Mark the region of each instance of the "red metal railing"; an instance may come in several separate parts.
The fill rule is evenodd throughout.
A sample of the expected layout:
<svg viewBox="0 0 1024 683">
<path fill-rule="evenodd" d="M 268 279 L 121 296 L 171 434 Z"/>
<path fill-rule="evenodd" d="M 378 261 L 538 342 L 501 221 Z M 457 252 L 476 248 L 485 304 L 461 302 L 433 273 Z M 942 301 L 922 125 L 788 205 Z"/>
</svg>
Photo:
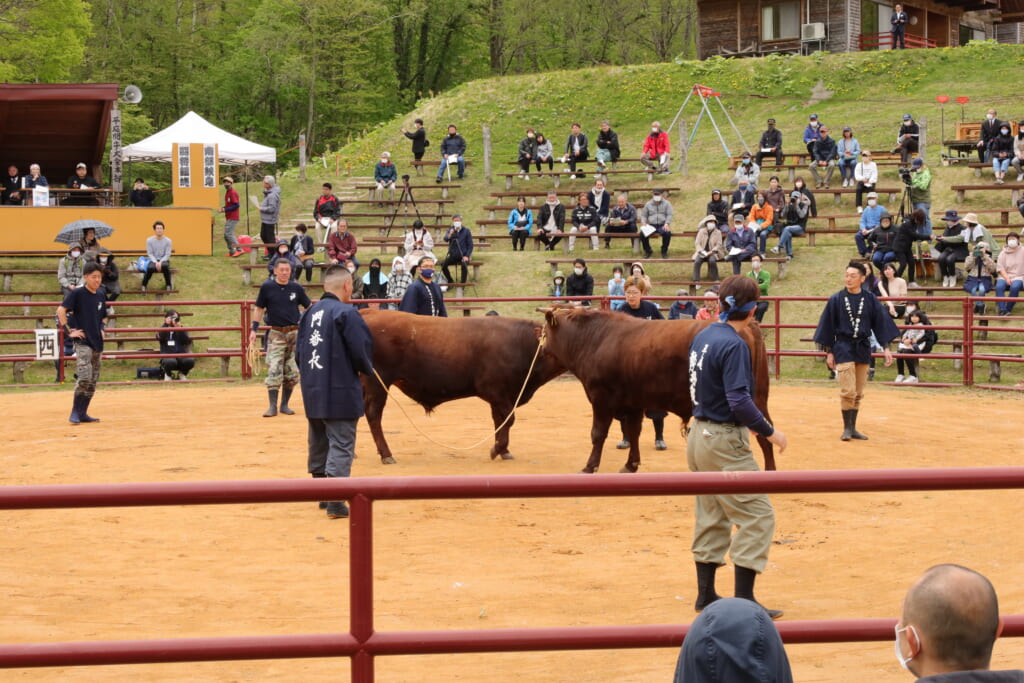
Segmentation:
<svg viewBox="0 0 1024 683">
<path fill-rule="evenodd" d="M 894 44 L 891 32 L 887 31 L 883 32 L 866 34 L 863 33 L 859 34 L 858 44 L 860 51 L 887 49 L 894 49 Z M 932 48 L 937 47 L 936 41 L 924 37 L 916 34 L 906 33 L 904 42 L 907 48 Z"/>
<path fill-rule="evenodd" d="M 888 470 L 639 474 L 580 477 L 576 475 L 529 475 L 199 482 L 4 487 L 0 491 L 0 509 L 24 509 L 287 502 L 347 499 L 351 502 L 349 557 L 350 571 L 350 633 L 275 636 L 41 643 L 0 645 L 0 668 L 346 656 L 351 658 L 351 679 L 357 683 L 374 681 L 374 657 L 388 655 L 679 647 L 688 627 L 679 624 L 521 629 L 375 632 L 373 604 L 373 501 L 380 500 L 474 499 L 734 493 L 796 493 L 1024 489 L 1024 467 L 991 468 L 900 469 Z M 777 626 L 786 643 L 810 643 L 891 640 L 894 619 L 835 620 L 782 622 Z M 1024 614 L 1004 617 L 1003 637 L 1024 637 Z"/>
</svg>

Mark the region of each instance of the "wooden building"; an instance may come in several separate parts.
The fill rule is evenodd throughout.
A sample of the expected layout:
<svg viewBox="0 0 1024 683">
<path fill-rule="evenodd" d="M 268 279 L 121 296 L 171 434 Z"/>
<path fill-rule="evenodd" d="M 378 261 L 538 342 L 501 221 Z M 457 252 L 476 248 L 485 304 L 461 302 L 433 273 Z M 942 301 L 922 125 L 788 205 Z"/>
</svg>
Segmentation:
<svg viewBox="0 0 1024 683">
<path fill-rule="evenodd" d="M 891 0 L 697 0 L 699 17 L 698 56 L 703 59 L 716 55 L 733 56 L 761 56 L 774 53 L 807 53 L 820 50 L 843 52 L 890 48 L 890 17 L 895 3 Z M 998 38 L 1003 42 L 1016 42 L 1021 33 L 1014 24 L 1024 19 L 1024 0 L 913 0 L 902 4 L 911 21 L 907 29 L 907 47 L 934 47 L 957 46 L 976 39 Z"/>
</svg>

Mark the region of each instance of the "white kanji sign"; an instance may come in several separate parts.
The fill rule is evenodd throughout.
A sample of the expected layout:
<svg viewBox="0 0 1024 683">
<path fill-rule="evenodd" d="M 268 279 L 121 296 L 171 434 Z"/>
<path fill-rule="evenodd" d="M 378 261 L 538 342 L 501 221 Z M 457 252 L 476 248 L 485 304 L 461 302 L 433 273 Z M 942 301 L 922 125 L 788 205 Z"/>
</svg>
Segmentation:
<svg viewBox="0 0 1024 683">
<path fill-rule="evenodd" d="M 36 360 L 58 360 L 59 356 L 58 349 L 58 329 L 35 329 Z"/>
</svg>

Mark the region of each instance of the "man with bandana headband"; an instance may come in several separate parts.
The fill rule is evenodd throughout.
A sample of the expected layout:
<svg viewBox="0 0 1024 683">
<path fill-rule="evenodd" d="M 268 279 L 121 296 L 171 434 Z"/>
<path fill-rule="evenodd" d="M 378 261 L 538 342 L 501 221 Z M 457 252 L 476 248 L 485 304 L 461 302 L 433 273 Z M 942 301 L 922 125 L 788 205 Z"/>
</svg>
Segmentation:
<svg viewBox="0 0 1024 683">
<path fill-rule="evenodd" d="M 820 318 L 813 340 L 827 351 L 826 361 L 829 369 L 836 371 L 839 382 L 844 429 L 840 440 L 867 440 L 867 436 L 857 431 L 856 424 L 871 359 L 871 335 L 883 347 L 886 367 L 892 366 L 893 358 L 887 344 L 900 337 L 900 332 L 886 309 L 873 294 L 862 287 L 867 275 L 867 269 L 859 261 L 851 261 L 846 269 L 844 277 L 845 288 L 830 297 Z"/>
<path fill-rule="evenodd" d="M 730 276 L 719 287 L 720 316 L 718 321 L 704 328 L 692 341 L 689 360 L 691 396 L 695 421 L 687 439 L 687 457 L 690 470 L 695 472 L 758 471 L 749 443 L 749 429 L 765 437 L 784 452 L 787 445 L 787 437 L 768 422 L 753 401 L 754 381 L 749 348 L 740 333 L 751 324 L 759 294 L 758 282 L 743 276 Z M 737 495 L 698 495 L 692 550 L 696 565 L 699 592 L 694 608 L 699 612 L 720 597 L 715 590 L 715 572 L 724 563 L 727 550 L 735 567 L 735 597 L 754 601 L 755 577 L 764 570 L 775 526 L 773 509 L 766 495 Z M 767 610 L 772 619 L 782 616 L 781 610 Z"/>
</svg>

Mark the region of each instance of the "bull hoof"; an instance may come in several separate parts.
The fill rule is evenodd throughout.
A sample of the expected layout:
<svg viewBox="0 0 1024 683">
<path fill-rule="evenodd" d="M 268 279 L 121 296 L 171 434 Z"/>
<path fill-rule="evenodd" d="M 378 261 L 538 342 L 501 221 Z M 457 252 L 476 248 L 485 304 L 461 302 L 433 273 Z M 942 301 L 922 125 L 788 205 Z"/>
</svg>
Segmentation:
<svg viewBox="0 0 1024 683">
<path fill-rule="evenodd" d="M 382 464 L 386 465 L 395 464 L 396 464 L 396 462 L 395 458 L 391 456 L 386 456 L 388 457 L 382 457 L 381 460 Z"/>
<path fill-rule="evenodd" d="M 513 460 L 514 458 L 511 453 L 508 452 L 504 453 L 499 457 L 503 460 Z"/>
<path fill-rule="evenodd" d="M 638 470 L 638 466 L 631 467 L 628 465 L 626 465 L 619 469 L 619 473 L 636 473 Z"/>
<path fill-rule="evenodd" d="M 585 467 L 586 468 L 581 469 L 579 473 L 584 474 L 592 474 L 596 473 L 596 469 L 593 469 Z"/>
</svg>

